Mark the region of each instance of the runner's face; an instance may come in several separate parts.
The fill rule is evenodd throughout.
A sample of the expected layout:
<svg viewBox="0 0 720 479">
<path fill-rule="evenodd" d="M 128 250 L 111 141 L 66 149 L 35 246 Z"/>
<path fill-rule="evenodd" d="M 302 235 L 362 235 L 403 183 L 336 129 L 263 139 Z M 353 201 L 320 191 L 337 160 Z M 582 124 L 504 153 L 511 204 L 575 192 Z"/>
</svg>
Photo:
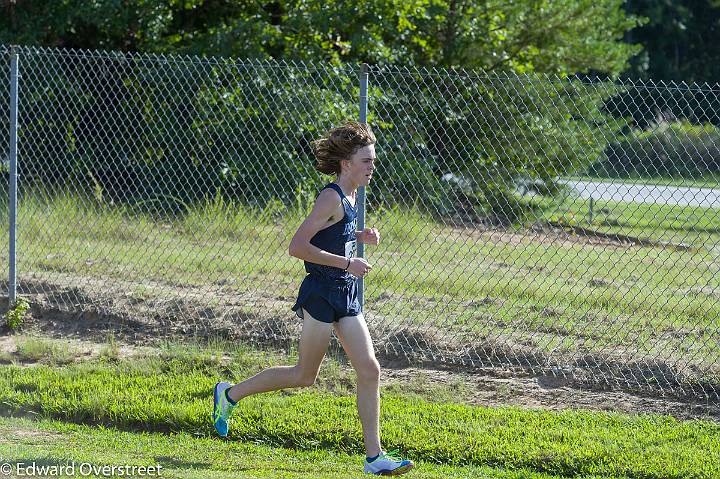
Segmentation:
<svg viewBox="0 0 720 479">
<path fill-rule="evenodd" d="M 367 186 L 370 182 L 375 169 L 376 154 L 374 145 L 369 145 L 361 148 L 352 155 L 348 161 L 342 162 L 345 165 L 344 172 L 355 185 L 362 186 Z"/>
</svg>

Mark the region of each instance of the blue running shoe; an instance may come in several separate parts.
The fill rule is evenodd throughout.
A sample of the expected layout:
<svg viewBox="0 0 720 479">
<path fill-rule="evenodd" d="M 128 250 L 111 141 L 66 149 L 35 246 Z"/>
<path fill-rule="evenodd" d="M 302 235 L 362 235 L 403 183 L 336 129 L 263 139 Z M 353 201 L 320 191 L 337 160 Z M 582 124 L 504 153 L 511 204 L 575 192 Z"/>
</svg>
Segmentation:
<svg viewBox="0 0 720 479">
<path fill-rule="evenodd" d="M 388 453 L 382 452 L 376 459 L 371 462 L 365 460 L 364 465 L 364 472 L 369 474 L 395 476 L 404 474 L 410 470 L 414 465 L 411 461 L 401 459 L 396 455 L 398 451 L 392 451 Z"/>
<path fill-rule="evenodd" d="M 229 418 L 236 405 L 231 405 L 226 396 L 226 391 L 232 387 L 230 383 L 226 382 L 220 382 L 215 385 L 214 392 L 214 405 L 212 415 L 213 424 L 218 433 L 222 437 L 227 437 L 229 426 Z"/>
</svg>

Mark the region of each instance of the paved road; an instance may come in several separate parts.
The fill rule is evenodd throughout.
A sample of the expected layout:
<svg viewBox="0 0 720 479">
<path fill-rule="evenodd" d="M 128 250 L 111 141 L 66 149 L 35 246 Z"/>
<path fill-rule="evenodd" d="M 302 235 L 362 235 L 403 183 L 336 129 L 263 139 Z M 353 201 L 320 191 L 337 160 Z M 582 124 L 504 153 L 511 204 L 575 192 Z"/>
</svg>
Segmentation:
<svg viewBox="0 0 720 479">
<path fill-rule="evenodd" d="M 629 202 L 652 203 L 670 205 L 710 207 L 720 208 L 720 189 L 673 186 L 620 183 L 568 180 L 563 180 L 560 182 L 570 186 L 574 189 L 584 198 L 593 198 L 597 200 L 605 200 L 623 202 Z"/>
</svg>

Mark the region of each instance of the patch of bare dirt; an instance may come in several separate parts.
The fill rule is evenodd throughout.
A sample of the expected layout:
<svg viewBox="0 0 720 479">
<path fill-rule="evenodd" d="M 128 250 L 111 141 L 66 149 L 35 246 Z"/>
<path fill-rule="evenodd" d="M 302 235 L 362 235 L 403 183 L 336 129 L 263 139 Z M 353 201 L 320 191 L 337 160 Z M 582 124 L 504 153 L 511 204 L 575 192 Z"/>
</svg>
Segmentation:
<svg viewBox="0 0 720 479">
<path fill-rule="evenodd" d="M 455 228 L 450 230 L 452 237 L 461 240 L 471 238 L 485 242 L 490 242 L 498 244 L 523 245 L 539 245 L 570 246 L 579 245 L 604 249 L 610 248 L 623 249 L 640 246 L 637 242 L 626 240 L 617 235 L 594 234 L 588 230 L 583 230 L 580 234 L 564 228 L 543 223 L 539 223 L 526 230 L 499 229 L 495 228 L 489 229 Z"/>
<path fill-rule="evenodd" d="M 11 335 L 0 336 L 0 356 L 3 353 L 9 354 L 15 352 L 16 348 L 16 338 Z"/>
<path fill-rule="evenodd" d="M 27 367 L 43 363 L 46 358 L 40 360 L 23 356 L 18 349 L 23 342 L 39 341 L 44 342 L 47 338 L 34 333 L 42 333 L 38 329 L 26 328 L 26 334 L 0 334 L 0 363 L 12 363 L 18 366 Z M 98 358 L 109 345 L 105 343 L 100 343 L 76 337 L 70 340 L 65 340 L 61 343 L 49 343 L 57 347 L 67 347 L 74 357 L 74 362 Z M 112 353 L 114 358 L 123 359 L 137 354 L 141 351 L 146 351 L 150 348 L 116 343 Z M 55 339 L 60 335 L 54 334 Z"/>
<path fill-rule="evenodd" d="M 609 232 L 573 225 L 551 222 L 538 222 L 522 230 L 496 227 L 484 228 L 480 226 L 473 228 L 462 228 L 458 227 L 449 229 L 451 237 L 458 239 L 465 239 L 469 238 L 503 244 L 522 245 L 550 245 L 566 247 L 576 245 L 592 248 L 609 249 L 625 249 L 637 247 L 665 248 L 684 251 L 694 251 L 703 248 L 696 245 L 633 236 L 616 232 Z"/>
<path fill-rule="evenodd" d="M 497 368 L 478 370 L 474 373 L 416 368 L 383 369 L 383 385 L 397 383 L 404 384 L 411 381 L 418 375 L 424 375 L 430 382 L 446 385 L 461 381 L 468 389 L 457 397 L 471 404 L 494 407 L 499 406 L 511 406 L 559 411 L 577 409 L 626 413 L 631 414 L 651 413 L 669 415 L 682 419 L 693 419 L 720 420 L 720 405 L 715 402 L 696 400 L 687 400 L 683 401 L 657 396 L 635 394 L 618 390 L 612 391 L 577 388 L 572 386 L 572 382 L 560 377 L 544 375 L 534 376 L 523 372 Z"/>
<path fill-rule="evenodd" d="M 17 425 L 2 425 L 0 428 L 0 444 L 16 444 L 19 440 L 26 444 L 43 444 L 51 440 L 57 440 L 65 437 L 61 433 L 50 431 L 44 431 L 30 427 L 28 428 L 22 428 Z"/>
</svg>

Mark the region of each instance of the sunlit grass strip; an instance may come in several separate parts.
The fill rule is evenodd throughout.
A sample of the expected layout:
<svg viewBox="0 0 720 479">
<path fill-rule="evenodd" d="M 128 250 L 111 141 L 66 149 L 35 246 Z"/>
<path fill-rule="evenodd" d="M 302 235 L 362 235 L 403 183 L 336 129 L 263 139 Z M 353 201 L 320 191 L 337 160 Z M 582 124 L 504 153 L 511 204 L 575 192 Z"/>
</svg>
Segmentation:
<svg viewBox="0 0 720 479">
<path fill-rule="evenodd" d="M 220 479 L 301 478 L 356 479 L 361 476 L 363 456 L 322 449 L 304 450 L 277 447 L 238 441 L 221 441 L 213 437 L 200 437 L 184 432 L 169 434 L 126 431 L 116 429 L 81 425 L 51 420 L 35 420 L 0 417 L 0 436 L 6 441 L 0 441 L 0 458 L 12 458 L 13 462 L 32 463 L 49 466 L 75 462 L 77 471 L 82 463 L 98 465 L 138 465 L 162 467 L 160 477 L 186 479 Z M 413 458 L 416 464 L 411 477 L 418 479 L 446 478 L 451 479 L 558 479 L 562 476 L 539 473 L 529 469 L 508 470 L 502 467 L 476 466 L 446 466 Z M 611 479 L 610 476 L 599 476 L 594 479 Z"/>
<path fill-rule="evenodd" d="M 635 416 L 577 411 L 555 412 L 431 403 L 416 397 L 388 394 L 383 397 L 382 410 L 383 440 L 388 448 L 400 448 L 415 458 L 454 465 L 473 465 L 511 468 L 528 468 L 534 471 L 567 476 L 596 474 L 643 478 L 716 477 L 720 472 L 720 425 L 710 422 L 694 421 L 680 422 L 668 417 L 649 415 Z M 103 424 L 124 429 L 212 435 L 209 417 L 212 386 L 216 380 L 212 364 L 203 366 L 194 361 L 174 359 L 166 361 L 121 361 L 116 364 L 92 363 L 61 368 L 4 366 L 0 368 L 0 402 L 4 410 L 11 413 L 34 412 L 45 416 L 82 423 Z M 363 452 L 359 421 L 352 396 L 306 391 L 296 394 L 268 394 L 247 399 L 236 412 L 230 437 L 237 440 L 303 450 L 320 448 L 348 453 Z"/>
</svg>

